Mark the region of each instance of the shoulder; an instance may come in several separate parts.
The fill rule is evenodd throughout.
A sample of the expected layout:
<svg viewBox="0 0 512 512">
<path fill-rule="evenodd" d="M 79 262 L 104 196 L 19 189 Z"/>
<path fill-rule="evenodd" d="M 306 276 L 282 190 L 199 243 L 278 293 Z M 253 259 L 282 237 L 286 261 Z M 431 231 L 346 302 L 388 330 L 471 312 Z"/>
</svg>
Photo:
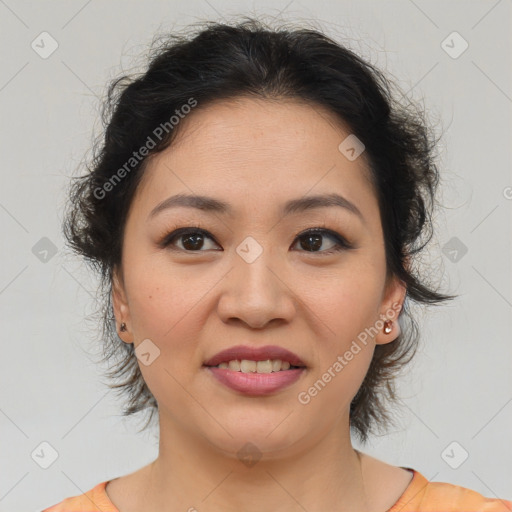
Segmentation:
<svg viewBox="0 0 512 512">
<path fill-rule="evenodd" d="M 98 484 L 88 491 L 82 494 L 66 498 L 62 501 L 43 510 L 40 512 L 119 512 L 110 500 L 105 490 L 108 481 L 105 481 Z"/>
<path fill-rule="evenodd" d="M 460 486 L 444 482 L 432 482 L 419 472 L 411 468 L 404 468 L 411 470 L 414 474 L 410 484 L 396 503 L 388 512 L 432 512 L 436 511 L 451 512 L 512 512 L 512 501 L 505 499 L 486 497 L 476 491 Z"/>
</svg>

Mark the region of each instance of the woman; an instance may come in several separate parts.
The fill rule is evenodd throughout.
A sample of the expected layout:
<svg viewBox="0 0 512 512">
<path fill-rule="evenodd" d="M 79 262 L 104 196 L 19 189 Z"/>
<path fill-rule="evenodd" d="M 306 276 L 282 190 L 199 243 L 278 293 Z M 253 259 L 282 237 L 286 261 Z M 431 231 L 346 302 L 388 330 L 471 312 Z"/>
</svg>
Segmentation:
<svg viewBox="0 0 512 512">
<path fill-rule="evenodd" d="M 399 369 L 410 360 L 418 343 L 417 327 L 408 310 L 407 298 L 422 304 L 437 304 L 455 297 L 432 290 L 413 269 L 414 259 L 427 243 L 439 175 L 433 159 L 436 145 L 418 109 L 394 103 L 388 81 L 375 67 L 315 30 L 274 30 L 250 19 L 234 26 L 212 23 L 191 37 L 173 36 L 153 54 L 148 70 L 138 80 L 116 80 L 110 87 L 106 135 L 89 172 L 74 183 L 64 229 L 70 245 L 100 271 L 106 296 L 104 329 L 108 359 L 123 354 L 110 376 L 125 379 L 112 385 L 127 393 L 126 415 L 146 409 L 159 415 L 159 454 L 156 460 L 135 472 L 98 484 L 86 493 L 47 508 L 45 512 L 195 510 L 221 511 L 237 510 L 405 512 L 431 510 L 512 511 L 511 501 L 487 498 L 472 490 L 447 483 L 430 482 L 414 468 L 393 466 L 352 448 L 351 432 L 364 444 L 371 433 L 392 423 L 389 405 L 395 399 L 394 382 Z"/>
</svg>

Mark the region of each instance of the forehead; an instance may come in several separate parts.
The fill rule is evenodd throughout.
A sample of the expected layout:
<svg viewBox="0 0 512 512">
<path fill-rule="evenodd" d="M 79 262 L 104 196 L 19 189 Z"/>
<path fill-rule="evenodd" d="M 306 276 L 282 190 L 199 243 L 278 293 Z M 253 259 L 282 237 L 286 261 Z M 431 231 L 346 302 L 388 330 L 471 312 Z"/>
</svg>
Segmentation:
<svg viewBox="0 0 512 512">
<path fill-rule="evenodd" d="M 319 106 L 291 100 L 267 100 L 247 98 L 214 102 L 204 107 L 199 106 L 180 122 L 179 132 L 170 147 L 151 158 L 139 187 L 137 200 L 146 211 L 168 196 L 178 193 L 212 196 L 233 204 L 233 208 L 271 208 L 274 202 L 280 206 L 289 199 L 311 195 L 337 193 L 360 205 L 361 210 L 366 208 L 368 215 L 375 214 L 376 201 L 369 177 L 369 170 L 364 153 L 351 162 L 338 148 L 350 134 L 350 130 L 331 113 Z"/>
</svg>

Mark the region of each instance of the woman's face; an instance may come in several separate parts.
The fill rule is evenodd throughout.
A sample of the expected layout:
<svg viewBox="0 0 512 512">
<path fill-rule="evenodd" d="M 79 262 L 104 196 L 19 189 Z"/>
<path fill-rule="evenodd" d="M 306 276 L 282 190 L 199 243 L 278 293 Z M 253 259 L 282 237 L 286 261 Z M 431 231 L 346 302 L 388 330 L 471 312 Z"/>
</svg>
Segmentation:
<svg viewBox="0 0 512 512">
<path fill-rule="evenodd" d="M 349 405 L 366 375 L 376 343 L 388 343 L 397 337 L 397 322 L 391 334 L 383 335 L 380 316 L 403 302 L 404 288 L 395 280 L 386 283 L 385 253 L 378 204 L 369 180 L 364 152 L 354 160 L 352 152 L 338 149 L 349 134 L 323 110 L 302 103 L 269 101 L 242 98 L 199 107 L 186 118 L 173 145 L 152 159 L 134 198 L 127 219 L 123 248 L 122 271 L 114 281 L 114 306 L 118 322 L 126 322 L 129 332 L 120 334 L 126 342 L 135 342 L 142 376 L 158 402 L 162 436 L 167 429 L 193 435 L 226 454 L 234 454 L 249 441 L 261 452 L 269 454 L 315 443 L 329 432 L 348 432 Z M 240 345 L 252 347 L 279 346 L 296 354 L 306 366 L 290 384 L 265 394 L 235 390 L 218 380 L 205 363 L 221 350 Z M 183 206 L 154 208 L 175 195 L 205 196 L 227 204 L 226 212 Z M 283 210 L 287 203 L 337 193 L 357 209 L 333 205 Z M 178 228 L 188 228 L 172 240 L 167 236 Z M 331 231 L 310 235 L 303 232 L 317 228 Z M 271 377 L 281 379 L 282 370 Z"/>
</svg>

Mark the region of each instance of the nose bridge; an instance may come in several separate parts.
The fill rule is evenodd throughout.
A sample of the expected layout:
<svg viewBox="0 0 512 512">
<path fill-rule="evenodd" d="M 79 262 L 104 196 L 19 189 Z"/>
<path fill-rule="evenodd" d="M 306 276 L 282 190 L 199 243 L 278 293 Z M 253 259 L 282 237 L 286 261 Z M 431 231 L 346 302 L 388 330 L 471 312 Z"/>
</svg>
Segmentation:
<svg viewBox="0 0 512 512">
<path fill-rule="evenodd" d="M 293 312 L 293 301 L 284 279 L 279 277 L 280 267 L 276 253 L 252 236 L 247 236 L 236 248 L 233 257 L 233 268 L 228 276 L 228 280 L 219 304 L 219 312 L 225 320 L 235 317 L 254 327 L 264 325 L 275 318 L 288 318 Z"/>
<path fill-rule="evenodd" d="M 262 237 L 258 237 L 260 242 L 253 236 L 249 235 L 236 247 L 235 266 L 235 271 L 240 280 L 239 285 L 260 294 L 271 295 L 277 292 L 276 287 L 280 288 L 275 281 L 277 279 L 275 273 L 278 266 L 275 256 L 275 251 L 272 250 L 268 242 L 270 237 L 266 237 L 266 242 Z"/>
</svg>

